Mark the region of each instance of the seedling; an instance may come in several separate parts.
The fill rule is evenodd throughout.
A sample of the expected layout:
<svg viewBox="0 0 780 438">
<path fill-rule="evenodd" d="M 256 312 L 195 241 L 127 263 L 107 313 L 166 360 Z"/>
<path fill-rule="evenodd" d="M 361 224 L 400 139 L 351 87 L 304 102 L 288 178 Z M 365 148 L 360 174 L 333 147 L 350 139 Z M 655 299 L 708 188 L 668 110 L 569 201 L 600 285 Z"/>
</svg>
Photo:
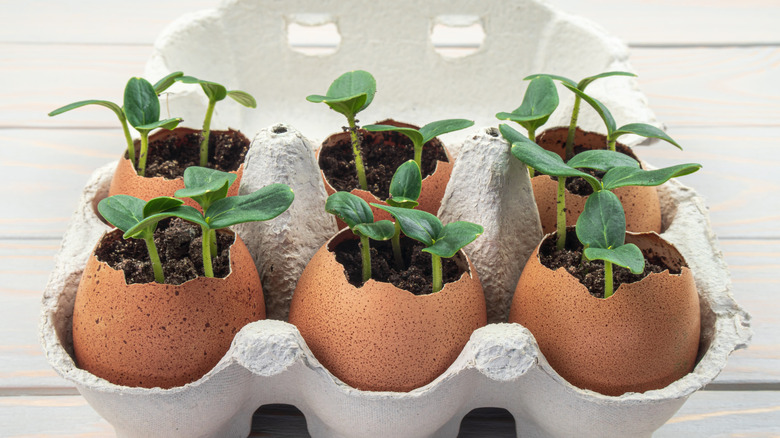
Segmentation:
<svg viewBox="0 0 780 438">
<path fill-rule="evenodd" d="M 202 229 L 202 246 L 204 273 L 206 277 L 213 277 L 212 256 L 217 247 L 213 242 L 217 230 L 241 223 L 271 220 L 287 210 L 294 198 L 292 190 L 285 184 L 271 184 L 250 194 L 227 197 L 227 190 L 235 179 L 235 175 L 217 170 L 193 166 L 185 170 L 184 178 L 185 188 L 177 191 L 175 196 L 192 198 L 203 208 L 203 214 L 193 207 L 181 206 L 173 211 L 176 216 L 200 225 Z"/>
<path fill-rule="evenodd" d="M 430 253 L 432 258 L 432 293 L 441 291 L 443 284 L 441 258 L 451 258 L 462 248 L 473 241 L 485 231 L 483 227 L 473 223 L 462 221 L 453 222 L 445 225 L 435 216 L 423 211 L 382 205 L 373 203 L 372 206 L 385 210 L 395 217 L 405 235 L 422 243 L 427 246 L 422 251 Z"/>
<path fill-rule="evenodd" d="M 145 241 L 153 269 L 155 281 L 159 283 L 165 282 L 162 266 L 157 249 L 154 242 L 154 232 L 159 221 L 168 217 L 175 216 L 171 211 L 182 205 L 183 201 L 169 197 L 158 197 L 147 202 L 141 199 L 127 195 L 115 195 L 99 201 L 98 211 L 108 222 L 124 232 L 124 238 L 139 238 Z"/>
<path fill-rule="evenodd" d="M 210 134 L 210 124 L 216 103 L 229 97 L 245 107 L 256 108 L 257 104 L 255 98 L 246 92 L 238 90 L 227 90 L 225 86 L 211 81 L 201 80 L 191 76 L 181 76 L 174 79 L 179 82 L 190 84 L 199 84 L 207 97 L 209 101 L 207 108 L 202 131 L 202 139 L 200 147 L 200 158 L 199 165 L 204 168 L 208 163 L 208 146 Z"/>
<path fill-rule="evenodd" d="M 362 262 L 362 282 L 368 281 L 371 277 L 370 239 L 384 241 L 392 238 L 395 230 L 392 222 L 388 220 L 374 221 L 374 217 L 370 207 L 365 201 L 357 196 L 347 192 L 337 192 L 328 197 L 325 208 L 327 212 L 335 215 L 345 222 L 353 233 L 360 238 Z"/>
<path fill-rule="evenodd" d="M 576 90 L 580 93 L 575 92 L 575 98 L 574 105 L 570 122 L 565 150 L 565 157 L 567 161 L 574 156 L 573 147 L 574 139 L 582 96 L 586 96 L 584 92 L 587 86 L 594 81 L 598 79 L 613 76 L 625 76 L 636 77 L 634 73 L 619 71 L 611 71 L 584 78 L 578 83 L 568 78 L 556 75 L 542 74 L 532 75 L 523 79 L 528 80 L 534 80 L 540 77 L 546 77 L 560 81 L 572 91 Z"/>
<path fill-rule="evenodd" d="M 512 145 L 511 153 L 522 162 L 548 175 L 558 177 L 557 206 L 557 238 L 556 247 L 560 250 L 565 247 L 566 229 L 565 190 L 565 177 L 582 177 L 590 184 L 594 191 L 611 190 L 625 186 L 656 186 L 662 184 L 672 178 L 689 174 L 698 170 L 702 166 L 698 164 L 683 164 L 650 171 L 641 169 L 638 162 L 629 156 L 614 151 L 602 150 L 586 151 L 577 155 L 566 163 L 556 153 L 545 150 L 506 124 L 502 124 L 499 128 L 502 134 Z M 586 168 L 606 172 L 601 180 L 577 169 Z"/>
<path fill-rule="evenodd" d="M 552 79 L 548 76 L 539 76 L 531 80 L 524 96 L 521 106 L 510 113 L 502 112 L 496 114 L 496 118 L 503 120 L 510 120 L 518 123 L 526 129 L 530 140 L 535 141 L 536 135 L 536 129 L 545 124 L 559 104 L 559 99 L 556 87 Z M 530 176 L 533 177 L 533 169 L 529 168 Z"/>
<path fill-rule="evenodd" d="M 414 160 L 421 169 L 422 167 L 422 152 L 424 144 L 436 137 L 444 134 L 464 129 L 473 125 L 474 121 L 463 119 L 447 119 L 430 123 L 424 126 L 419 130 L 407 127 L 400 127 L 389 125 L 370 125 L 364 126 L 365 130 L 373 132 L 392 131 L 401 133 L 408 137 L 413 143 L 414 147 Z"/>
<path fill-rule="evenodd" d="M 418 200 L 421 193 L 422 178 L 420 168 L 414 160 L 409 160 L 398 167 L 391 181 L 389 190 L 390 198 L 386 200 L 387 204 L 395 207 L 412 209 L 419 205 Z M 391 241 L 394 255 L 395 264 L 397 269 L 403 269 L 403 262 L 400 245 L 400 235 L 401 231 L 399 222 L 395 221 L 395 230 Z"/>
<path fill-rule="evenodd" d="M 347 118 L 358 180 L 361 189 L 369 190 L 361 153 L 361 142 L 357 125 L 356 115 L 367 107 L 372 101 L 376 91 L 376 83 L 374 77 L 368 72 L 361 70 L 347 72 L 333 82 L 325 95 L 309 95 L 306 99 L 311 102 L 319 103 L 324 102 L 332 109 L 342 114 Z"/>
<path fill-rule="evenodd" d="M 681 149 L 683 148 L 663 131 L 651 125 L 643 123 L 633 123 L 617 128 L 615 121 L 609 110 L 599 101 L 567 83 L 563 84 L 579 97 L 584 100 L 597 112 L 604 122 L 607 129 L 607 149 L 615 151 L 617 139 L 621 136 L 627 134 L 633 134 L 649 138 L 655 138 L 663 140 Z"/>
<path fill-rule="evenodd" d="M 87 100 L 75 102 L 57 109 L 47 114 L 50 116 L 55 116 L 74 109 L 89 105 L 98 105 L 106 107 L 113 111 L 119 120 L 122 126 L 127 145 L 128 156 L 133 166 L 137 168 L 133 143 L 128 127 L 126 109 L 129 103 L 131 108 L 134 108 L 133 103 L 148 99 L 157 100 L 157 95 L 163 92 L 173 84 L 176 78 L 184 75 L 180 71 L 171 73 L 157 82 L 153 87 L 155 97 L 152 99 L 146 88 L 137 89 L 139 88 L 128 89 L 131 85 L 132 79 L 126 86 L 124 95 L 125 97 L 124 108 L 112 102 L 103 100 Z M 130 95 L 132 102 L 127 102 Z M 169 119 L 167 122 L 176 119 Z M 140 96 L 136 93 L 142 93 Z M 159 118 L 159 109 L 158 114 L 157 118 Z"/>
</svg>

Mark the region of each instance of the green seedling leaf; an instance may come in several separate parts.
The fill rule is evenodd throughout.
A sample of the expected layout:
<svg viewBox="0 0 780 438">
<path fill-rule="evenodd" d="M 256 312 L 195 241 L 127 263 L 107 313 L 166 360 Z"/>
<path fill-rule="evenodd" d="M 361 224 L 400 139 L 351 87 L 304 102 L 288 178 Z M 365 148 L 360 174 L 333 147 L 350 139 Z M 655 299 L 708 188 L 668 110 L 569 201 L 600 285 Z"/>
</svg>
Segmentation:
<svg viewBox="0 0 780 438">
<path fill-rule="evenodd" d="M 389 190 L 390 198 L 386 201 L 390 206 L 405 208 L 413 208 L 419 205 L 417 201 L 421 193 L 422 178 L 420 168 L 414 160 L 409 160 L 398 167 L 391 181 Z"/>
<path fill-rule="evenodd" d="M 558 177 L 582 177 L 591 184 L 595 191 L 601 190 L 601 184 L 599 180 L 593 176 L 569 166 L 563 162 L 563 159 L 555 153 L 545 150 L 512 128 L 505 124 L 500 124 L 499 129 L 502 134 L 507 140 L 512 142 L 512 146 L 511 151 L 514 156 L 527 165 L 547 175 Z"/>
<path fill-rule="evenodd" d="M 246 107 L 253 108 L 257 108 L 257 103 L 254 97 L 247 93 L 243 91 L 237 90 L 227 91 L 227 96 L 231 98 L 240 104 Z"/>
<path fill-rule="evenodd" d="M 664 140 L 682 150 L 682 147 L 662 130 L 652 125 L 641 123 L 631 123 L 633 124 L 628 124 L 621 127 L 612 133 L 609 140 L 615 140 L 620 136 L 626 134 L 633 134 L 649 138 L 655 138 Z"/>
<path fill-rule="evenodd" d="M 134 126 L 137 130 L 142 131 L 150 131 L 154 129 L 161 128 L 172 130 L 184 119 L 180 118 L 172 118 L 169 119 L 158 121 L 144 125 Z"/>
<path fill-rule="evenodd" d="M 325 210 L 329 213 L 335 215 L 345 222 L 350 229 L 354 229 L 358 224 L 374 223 L 374 216 L 367 202 L 357 196 L 347 192 L 338 192 L 329 196 L 326 201 Z"/>
<path fill-rule="evenodd" d="M 609 249 L 614 249 L 624 244 L 626 226 L 624 210 L 618 197 L 608 190 L 596 191 L 588 197 L 585 206 L 576 223 L 576 233 L 581 243 L 586 247 Z"/>
<path fill-rule="evenodd" d="M 434 244 L 437 239 L 441 237 L 443 229 L 441 221 L 432 214 L 419 210 L 400 208 L 372 203 L 371 205 L 386 211 L 395 217 L 399 224 L 403 233 L 407 236 L 421 242 L 429 247 Z"/>
<path fill-rule="evenodd" d="M 588 150 L 579 153 L 566 163 L 567 165 L 574 168 L 585 168 L 592 169 L 604 172 L 616 167 L 623 166 L 639 168 L 639 164 L 636 160 L 629 156 L 619 152 L 607 150 Z"/>
<path fill-rule="evenodd" d="M 644 266 L 645 262 L 644 257 L 640 249 L 635 244 L 626 244 L 614 249 L 596 248 L 586 248 L 584 251 L 585 258 L 589 260 L 603 260 L 628 269 L 634 274 L 641 274 L 644 270 Z"/>
<path fill-rule="evenodd" d="M 162 93 L 175 83 L 177 78 L 183 77 L 183 72 L 177 71 L 178 72 L 173 72 L 164 77 L 155 83 L 153 87 L 155 91 L 158 95 Z"/>
<path fill-rule="evenodd" d="M 98 205 L 98 211 L 108 222 L 124 232 L 132 228 L 144 218 L 144 207 L 146 202 L 138 198 L 127 195 L 116 195 L 102 199 Z"/>
<path fill-rule="evenodd" d="M 97 105 L 105 107 L 111 109 L 117 116 L 121 120 L 125 120 L 125 115 L 121 107 L 113 102 L 102 100 L 85 100 L 83 101 L 75 102 L 64 106 L 54 110 L 49 113 L 48 112 L 48 116 L 55 116 L 77 108 L 79 108 L 88 105 Z"/>
<path fill-rule="evenodd" d="M 124 238 L 137 238 L 145 230 L 153 226 L 155 227 L 158 222 L 164 219 L 172 217 L 178 217 L 201 226 L 208 228 L 208 224 L 204 219 L 201 213 L 195 208 L 188 206 L 181 205 L 168 210 L 159 211 L 145 217 L 135 225 L 127 230 L 124 235 Z"/>
<path fill-rule="evenodd" d="M 275 218 L 289 208 L 294 198 L 293 191 L 285 184 L 271 184 L 250 194 L 230 197 L 217 200 L 205 211 L 205 217 L 211 229 L 219 229 L 242 223 L 256 221 L 265 221 Z"/>
<path fill-rule="evenodd" d="M 329 88 L 325 96 L 319 95 L 311 95 L 306 98 L 308 101 L 318 103 L 323 102 L 336 111 L 347 116 L 353 116 L 367 107 L 372 101 L 376 91 L 376 82 L 373 76 L 368 72 L 361 70 L 357 70 L 348 72 L 342 75 L 333 82 Z"/>
<path fill-rule="evenodd" d="M 485 231 L 482 226 L 469 222 L 459 221 L 445 225 L 439 237 L 434 244 L 422 250 L 423 251 L 445 258 L 453 257 L 459 250 L 473 241 Z"/>
<path fill-rule="evenodd" d="M 534 74 L 526 77 L 522 80 L 532 80 L 541 77 L 547 77 L 552 79 L 557 80 L 563 83 L 567 83 L 574 87 L 577 87 L 577 82 L 568 78 L 562 76 L 549 74 Z"/>
<path fill-rule="evenodd" d="M 536 129 L 546 123 L 550 116 L 555 110 L 559 104 L 559 100 L 557 90 L 553 81 L 549 76 L 540 76 L 533 79 L 529 84 L 523 99 L 521 106 L 510 113 L 504 112 L 496 113 L 496 117 L 501 120 L 510 120 L 518 123 L 530 132 L 535 132 Z"/>
<path fill-rule="evenodd" d="M 624 76 L 635 77 L 637 76 L 633 73 L 622 71 L 611 71 L 602 73 L 582 79 L 576 86 L 579 90 L 584 91 L 587 86 L 594 81 L 598 79 L 607 77 L 616 76 Z"/>
<path fill-rule="evenodd" d="M 646 170 L 630 167 L 616 167 L 607 172 L 602 180 L 605 189 L 612 190 L 619 187 L 628 186 L 656 186 L 664 183 L 672 178 L 687 175 L 696 172 L 702 167 L 700 164 L 691 163 L 689 164 L 682 164 L 654 170 Z"/>
<path fill-rule="evenodd" d="M 227 95 L 227 91 L 226 87 L 215 82 L 203 80 L 190 76 L 182 76 L 175 79 L 178 81 L 189 84 L 199 84 L 210 101 L 219 101 L 224 100 Z"/>
<path fill-rule="evenodd" d="M 158 97 L 152 85 L 146 79 L 134 77 L 128 81 L 124 94 L 124 111 L 128 121 L 134 128 L 143 127 L 159 122 L 160 108 Z"/>
<path fill-rule="evenodd" d="M 206 209 L 213 203 L 218 200 L 226 197 L 229 188 L 237 178 L 237 174 L 196 166 L 189 166 L 185 171 L 183 177 L 185 188 L 176 191 L 175 196 L 183 198 L 191 198 L 201 206 L 201 208 Z"/>
<path fill-rule="evenodd" d="M 386 220 L 382 220 L 376 222 L 359 224 L 355 226 L 353 231 L 359 235 L 365 236 L 373 240 L 384 241 L 391 239 L 395 233 L 395 228 L 393 222 Z"/>
<path fill-rule="evenodd" d="M 152 199 L 146 203 L 143 209 L 143 217 L 145 218 L 177 207 L 183 204 L 183 200 L 170 197 L 163 196 Z"/>
<path fill-rule="evenodd" d="M 367 131 L 374 132 L 394 131 L 406 135 L 413 143 L 416 148 L 424 144 L 425 143 L 423 135 L 417 130 L 413 128 L 405 127 L 401 127 L 390 125 L 366 125 L 362 127 Z"/>
<path fill-rule="evenodd" d="M 419 132 L 422 136 L 422 140 L 421 144 L 424 144 L 436 137 L 448 133 L 464 129 L 474 125 L 474 121 L 463 119 L 446 119 L 429 123 L 422 127 Z"/>
<path fill-rule="evenodd" d="M 595 110 L 602 119 L 607 127 L 608 135 L 609 137 L 617 129 L 615 121 L 610 111 L 598 100 L 586 94 L 576 87 L 564 82 L 563 85 L 585 101 Z"/>
</svg>

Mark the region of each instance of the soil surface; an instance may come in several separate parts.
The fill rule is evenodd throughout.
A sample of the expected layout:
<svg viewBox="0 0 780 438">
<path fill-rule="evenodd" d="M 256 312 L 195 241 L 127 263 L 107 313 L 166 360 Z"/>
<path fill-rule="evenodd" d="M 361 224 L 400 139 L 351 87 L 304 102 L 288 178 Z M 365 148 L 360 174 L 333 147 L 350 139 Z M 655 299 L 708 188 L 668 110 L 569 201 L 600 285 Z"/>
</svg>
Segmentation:
<svg viewBox="0 0 780 438">
<path fill-rule="evenodd" d="M 201 250 L 202 234 L 201 227 L 178 218 L 170 218 L 160 222 L 154 235 L 154 239 L 163 267 L 166 283 L 176 285 L 204 275 Z M 141 239 L 122 239 L 120 233 L 119 238 L 105 241 L 96 249 L 97 258 L 115 269 L 124 271 L 127 284 L 154 282 L 154 274 L 145 241 Z M 211 258 L 215 277 L 224 278 L 230 273 L 229 250 L 235 239 L 233 234 L 217 231 L 218 256 Z"/>
<path fill-rule="evenodd" d="M 389 188 L 392 177 L 399 166 L 405 162 L 414 158 L 414 146 L 410 139 L 402 134 L 390 131 L 384 132 L 371 132 L 359 130 L 361 137 L 361 149 L 369 191 L 383 201 L 389 197 Z M 350 191 L 359 187 L 350 137 L 345 136 L 334 144 L 326 147 L 322 147 L 319 158 L 319 165 L 328 181 L 336 191 Z M 423 146 L 422 159 L 422 177 L 424 178 L 432 174 L 436 169 L 437 161 L 449 162 L 442 144 L 435 138 Z M 349 128 L 344 127 L 345 132 Z"/>
<path fill-rule="evenodd" d="M 604 298 L 604 266 L 602 261 L 583 261 L 583 245 L 578 241 L 575 230 L 571 230 L 567 233 L 566 246 L 561 252 L 556 249 L 556 239 L 554 235 L 544 240 L 539 252 L 540 261 L 546 267 L 552 270 L 562 267 L 584 285 L 594 297 Z M 627 269 L 613 264 L 613 285 L 615 292 L 622 283 L 633 283 L 639 281 L 651 273 L 659 273 L 668 269 L 671 274 L 680 274 L 681 270 L 669 267 L 657 256 L 645 254 L 645 271 L 641 274 L 633 274 Z"/>
<path fill-rule="evenodd" d="M 402 236 L 401 241 L 402 256 L 404 261 L 404 269 L 398 271 L 395 267 L 391 241 L 370 241 L 371 253 L 372 279 L 383 282 L 388 282 L 415 295 L 423 295 L 430 294 L 432 290 L 432 266 L 431 255 L 421 251 L 425 246 L 421 243 Z M 343 265 L 349 282 L 356 287 L 362 287 L 362 259 L 360 249 L 359 240 L 354 239 L 341 242 L 335 249 L 336 260 Z M 443 284 L 457 281 L 466 270 L 459 267 L 454 258 L 446 259 L 442 258 Z"/>
<path fill-rule="evenodd" d="M 200 144 L 203 138 L 199 131 L 178 136 L 174 135 L 166 136 L 158 140 L 150 141 L 147 158 L 146 177 L 161 177 L 172 179 L 183 176 L 184 170 L 190 166 L 198 166 L 200 158 Z M 228 172 L 237 170 L 243 162 L 250 145 L 250 140 L 238 131 L 229 130 L 227 131 L 211 131 L 209 137 L 209 154 L 207 167 Z M 135 140 L 136 158 L 140 156 L 140 140 Z"/>
<path fill-rule="evenodd" d="M 584 179 L 580 177 L 566 178 L 566 188 L 569 192 L 577 195 L 586 197 L 593 193 L 593 189 L 589 183 Z M 618 144 L 616 148 L 617 151 L 638 160 L 638 159 L 630 149 L 620 144 Z M 601 180 L 605 174 L 605 172 L 598 171 L 591 169 L 578 169 L 593 176 Z M 575 145 L 574 150 L 575 155 L 579 153 L 590 149 Z M 556 182 L 559 178 L 551 176 L 550 178 Z M 544 175 L 540 172 L 537 172 L 536 175 Z"/>
</svg>

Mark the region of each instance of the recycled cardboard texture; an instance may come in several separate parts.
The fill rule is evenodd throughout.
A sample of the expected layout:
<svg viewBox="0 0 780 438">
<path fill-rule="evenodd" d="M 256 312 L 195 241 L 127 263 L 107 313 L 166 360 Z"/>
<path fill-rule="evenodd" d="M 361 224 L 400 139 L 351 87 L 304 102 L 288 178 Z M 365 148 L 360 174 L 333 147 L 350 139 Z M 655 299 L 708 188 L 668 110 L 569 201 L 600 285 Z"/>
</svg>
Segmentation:
<svg viewBox="0 0 780 438">
<path fill-rule="evenodd" d="M 278 217 L 269 221 L 244 223 L 235 227 L 237 233 L 241 235 L 251 252 L 261 278 L 265 296 L 267 317 L 273 319 L 287 319 L 290 302 L 297 280 L 308 262 L 323 243 L 337 232 L 335 217 L 324 210 L 326 195 L 314 154 L 314 144 L 292 127 L 284 124 L 277 124 L 259 132 L 253 141 L 245 161 L 246 170 L 242 178 L 239 194 L 247 194 L 273 183 L 287 184 L 294 192 L 294 201 L 288 209 Z"/>
<path fill-rule="evenodd" d="M 460 155 L 454 166 L 452 177 L 447 187 L 439 214 L 442 221 L 446 223 L 462 220 L 482 225 L 485 231 L 477 240 L 465 247 L 465 251 L 477 268 L 485 294 L 489 323 L 506 321 L 514 291 L 524 265 L 542 237 L 542 231 L 527 170 L 523 164 L 512 156 L 509 145 L 500 135 L 496 128 L 479 129 L 468 137 L 462 146 Z"/>
<path fill-rule="evenodd" d="M 705 205 L 693 190 L 673 181 L 659 188 L 666 238 L 676 245 L 693 270 L 702 308 L 702 356 L 694 372 L 660 390 L 609 397 L 571 387 L 550 368 L 529 332 L 518 324 L 491 324 L 475 331 L 458 359 L 432 383 L 408 393 L 366 392 L 352 389 L 336 379 L 314 359 L 295 327 L 281 321 L 266 320 L 244 326 L 218 365 L 197 382 L 168 390 L 118 387 L 77 368 L 71 357 L 70 320 L 76 288 L 88 254 L 107 226 L 95 217 L 94 202 L 105 196 L 115 162 L 95 171 L 71 221 L 42 300 L 41 340 L 50 363 L 58 373 L 75 384 L 90 404 L 114 426 L 119 436 L 155 436 L 163 429 L 168 436 L 248 436 L 253 411 L 265 403 L 291 403 L 303 411 L 313 437 L 455 437 L 462 417 L 475 407 L 504 407 L 514 416 L 519 436 L 648 436 L 674 414 L 688 396 L 717 377 L 732 350 L 744 347 L 750 338 L 749 317 L 732 299 L 727 268 L 710 227 Z M 217 106 L 213 127 L 225 127 L 227 121 L 248 133 L 281 121 L 300 127 L 310 138 L 323 138 L 344 123 L 340 115 L 304 101 L 306 94 L 324 92 L 332 80 L 345 71 L 362 67 L 376 74 L 380 91 L 373 105 L 360 116 L 369 121 L 391 116 L 409 122 L 473 116 L 479 126 L 495 125 L 492 114 L 517 107 L 522 97 L 522 76 L 547 71 L 576 79 L 609 70 L 631 70 L 626 46 L 589 21 L 562 13 L 540 1 L 396 1 L 392 10 L 382 2 L 330 0 L 315 6 L 305 1 L 226 1 L 219 9 L 190 14 L 172 24 L 157 41 L 145 75 L 153 80 L 175 69 L 253 93 L 261 105 L 253 112 L 227 102 Z M 427 39 L 433 22 L 454 22 L 453 14 L 474 16 L 488 34 L 479 52 L 460 60 L 445 60 L 436 53 Z M 588 90 L 612 109 L 618 123 L 643 122 L 659 125 L 633 78 L 616 78 L 593 83 Z M 337 22 L 342 39 L 338 51 L 330 57 L 306 57 L 287 48 L 284 23 L 330 21 Z M 171 112 L 190 120 L 201 120 L 206 106 L 203 91 L 177 83 L 169 100 Z M 573 101 L 571 93 L 559 87 L 562 103 L 547 125 L 566 125 Z M 604 131 L 596 114 L 584 107 L 579 119 L 585 129 Z M 289 215 L 289 227 L 303 226 L 308 219 Z M 290 258 L 293 245 L 276 246 Z M 328 16 L 304 16 L 299 14 L 327 11 Z M 454 170 L 452 184 L 457 184 L 463 173 Z M 254 247 L 254 260 L 266 248 Z M 464 138 L 463 133 L 451 133 L 447 138 Z M 299 160 L 310 159 L 299 149 Z"/>
</svg>

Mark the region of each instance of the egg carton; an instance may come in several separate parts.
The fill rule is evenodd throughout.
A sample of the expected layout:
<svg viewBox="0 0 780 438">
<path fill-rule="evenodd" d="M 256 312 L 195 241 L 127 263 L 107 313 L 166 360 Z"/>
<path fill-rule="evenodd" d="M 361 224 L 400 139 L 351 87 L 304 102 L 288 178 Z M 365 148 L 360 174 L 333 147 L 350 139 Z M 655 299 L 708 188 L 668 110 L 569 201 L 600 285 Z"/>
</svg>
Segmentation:
<svg viewBox="0 0 780 438">
<path fill-rule="evenodd" d="M 470 82 L 476 74 L 487 83 L 516 85 L 525 74 L 546 70 L 577 77 L 609 70 L 629 70 L 626 47 L 589 22 L 562 13 L 539 1 L 506 4 L 491 0 L 474 4 L 465 1 L 395 2 L 393 12 L 352 0 L 320 4 L 316 10 L 330 10 L 342 33 L 342 43 L 336 54 L 319 60 L 291 53 L 280 34 L 279 20 L 303 20 L 295 13 L 314 9 L 307 2 L 271 2 L 227 1 L 218 9 L 190 15 L 173 24 L 159 39 L 147 69 L 151 79 L 176 69 L 254 93 L 260 103 L 259 116 L 222 103 L 222 120 L 240 120 L 242 131 L 252 132 L 277 110 L 290 124 L 266 124 L 252 142 L 241 187 L 242 194 L 274 181 L 289 184 L 297 195 L 291 209 L 272 221 L 238 226 L 260 272 L 270 319 L 244 326 L 216 367 L 196 382 L 172 389 L 119 387 L 78 368 L 73 360 L 71 328 L 75 293 L 87 258 L 107 226 L 96 215 L 96 203 L 106 195 L 115 162 L 98 169 L 89 181 L 67 230 L 43 299 L 40 337 L 49 362 L 59 374 L 74 384 L 97 412 L 112 424 L 119 436 L 183 436 L 247 437 L 255 409 L 269 403 L 289 403 L 301 409 L 313 437 L 455 437 L 464 414 L 478 407 L 503 407 L 513 415 L 519 436 L 649 436 L 678 410 L 690 394 L 715 379 L 732 351 L 746 345 L 750 338 L 749 315 L 732 300 L 728 270 L 713 234 L 704 202 L 693 190 L 673 181 L 659 187 L 665 237 L 685 256 L 695 276 L 702 312 L 701 355 L 693 372 L 663 389 L 611 397 L 571 386 L 549 366 L 529 331 L 518 324 L 504 324 L 520 268 L 541 236 L 528 178 L 494 128 L 486 127 L 449 135 L 450 147 L 458 155 L 439 215 L 446 221 L 460 219 L 483 223 L 486 233 L 466 249 L 482 279 L 492 323 L 476 331 L 454 363 L 432 383 L 406 393 L 357 391 L 340 381 L 317 361 L 294 326 L 284 322 L 297 278 L 316 249 L 336 231 L 335 220 L 324 212 L 325 193 L 314 156 L 315 144 L 292 126 L 301 126 L 311 138 L 321 138 L 342 122 L 319 106 L 305 107 L 304 95 L 328 87 L 329 81 L 350 68 L 364 68 L 376 74 L 380 90 L 374 105 L 410 121 L 486 113 L 477 126 L 495 125 L 490 114 L 517 106 L 522 92 L 509 96 Z M 365 47 L 353 40 L 367 30 L 428 31 L 434 16 L 453 12 L 477 16 L 489 35 L 498 33 L 513 41 L 492 41 L 488 36 L 479 52 L 460 60 L 442 60 L 427 40 L 402 40 L 399 57 L 379 58 L 383 46 L 373 37 Z M 658 124 L 633 80 L 612 86 L 606 99 L 618 119 Z M 455 102 L 454 88 L 444 93 L 429 86 L 431 73 L 458 84 L 458 96 L 480 96 L 469 102 Z M 203 105 L 198 94 L 181 89 L 170 96 L 170 108 L 188 104 Z M 572 105 L 562 91 L 562 104 L 549 125 L 563 124 Z M 509 225 L 520 231 L 502 239 L 497 231 Z M 218 54 L 229 61 L 220 65 L 202 61 Z M 587 128 L 594 129 L 598 122 L 593 115 L 583 117 Z M 377 13 L 371 26 L 366 26 L 364 12 Z M 260 85 L 278 80 L 281 86 L 268 91 Z M 451 16 L 437 17 L 446 22 L 464 22 Z M 254 60 L 259 52 L 271 62 Z M 446 106 L 429 107 L 437 98 Z M 590 90 L 600 98 L 596 82 Z M 359 54 L 361 63 L 346 54 Z M 411 100 L 392 101 L 391 95 Z M 621 105 L 608 102 L 619 96 Z"/>
</svg>

